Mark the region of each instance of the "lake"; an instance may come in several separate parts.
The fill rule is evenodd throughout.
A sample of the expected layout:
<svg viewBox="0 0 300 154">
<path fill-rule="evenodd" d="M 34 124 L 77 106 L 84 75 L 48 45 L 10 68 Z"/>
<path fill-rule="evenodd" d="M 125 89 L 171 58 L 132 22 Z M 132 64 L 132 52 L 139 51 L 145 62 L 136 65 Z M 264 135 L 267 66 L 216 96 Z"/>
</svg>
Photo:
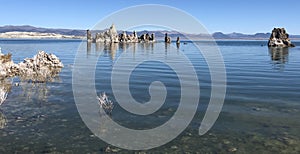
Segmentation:
<svg viewBox="0 0 300 154">
<path fill-rule="evenodd" d="M 164 42 L 150 43 L 135 43 L 107 45 L 101 44 L 94 44 L 88 45 L 80 40 L 9 40 L 1 39 L 0 44 L 3 53 L 12 53 L 12 58 L 15 63 L 21 62 L 25 57 L 32 57 L 40 50 L 57 55 L 65 66 L 57 77 L 52 82 L 42 83 L 32 83 L 24 81 L 20 81 L 17 77 L 2 84 L 9 90 L 7 98 L 0 108 L 0 153 L 49 153 L 53 152 L 72 153 L 100 153 L 106 151 L 108 146 L 115 152 L 131 153 L 132 151 L 126 150 L 111 146 L 94 135 L 84 123 L 79 115 L 73 95 L 72 76 L 74 69 L 74 61 L 76 53 L 84 63 L 97 58 L 96 68 L 90 67 L 95 70 L 95 86 L 97 93 L 105 92 L 113 101 L 115 105 L 111 118 L 118 123 L 131 129 L 150 129 L 161 125 L 173 116 L 179 105 L 181 91 L 179 78 L 172 68 L 160 61 L 145 61 L 139 65 L 131 72 L 127 66 L 134 61 L 152 56 L 170 60 L 175 63 L 181 65 L 181 58 L 183 54 L 189 59 L 194 68 L 200 83 L 200 97 L 199 104 L 193 119 L 186 129 L 172 141 L 162 146 L 150 150 L 145 152 L 181 153 L 185 152 L 218 153 L 238 152 L 243 153 L 300 153 L 300 146 L 300 65 L 300 42 L 294 42 L 297 47 L 286 49 L 268 49 L 266 41 L 232 41 L 226 40 L 217 42 L 225 63 L 227 79 L 227 89 L 224 104 L 221 112 L 213 127 L 203 136 L 198 135 L 198 129 L 206 111 L 211 93 L 211 78 L 207 64 L 202 55 L 192 42 L 181 43 L 179 48 L 174 42 L 166 46 Z M 121 55 L 125 62 L 119 75 L 130 71 L 129 88 L 132 96 L 137 102 L 144 103 L 150 100 L 149 87 L 153 81 L 159 81 L 166 86 L 167 94 L 165 102 L 157 112 L 146 116 L 139 116 L 128 112 L 119 105 L 114 97 L 111 82 L 112 70 Z M 210 46 L 211 42 L 199 41 L 193 43 L 204 46 Z M 84 48 L 78 48 L 82 42 Z M 87 77 L 83 73 L 82 78 Z M 14 85 L 19 82 L 19 86 Z"/>
</svg>

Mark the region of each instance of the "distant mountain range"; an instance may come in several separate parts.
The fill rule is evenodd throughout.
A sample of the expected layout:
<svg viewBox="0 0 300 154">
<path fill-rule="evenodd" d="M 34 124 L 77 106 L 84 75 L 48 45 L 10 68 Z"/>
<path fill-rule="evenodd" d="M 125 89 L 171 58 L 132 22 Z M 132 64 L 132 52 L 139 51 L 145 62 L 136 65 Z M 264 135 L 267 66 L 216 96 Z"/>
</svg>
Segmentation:
<svg viewBox="0 0 300 154">
<path fill-rule="evenodd" d="M 0 33 L 11 32 L 31 32 L 48 33 L 54 33 L 63 35 L 67 35 L 84 36 L 86 34 L 86 30 L 80 30 L 66 29 L 62 29 L 46 28 L 42 28 L 30 26 L 29 25 L 17 26 L 7 25 L 9 26 L 6 26 L 0 27 Z"/>
<path fill-rule="evenodd" d="M 6 26 L 0 26 L 0 33 L 13 32 L 28 32 L 47 33 L 51 33 L 69 36 L 77 36 L 83 38 L 86 34 L 86 30 L 74 29 L 64 29 L 46 28 L 34 27 L 29 25 L 15 26 L 10 25 Z M 209 35 L 203 34 L 191 34 L 181 33 L 174 31 L 149 31 L 143 30 L 145 31 L 138 31 L 137 33 L 140 37 L 140 35 L 146 33 L 150 33 L 148 34 L 154 33 L 156 38 L 160 39 L 164 38 L 166 32 L 169 36 L 174 39 L 179 36 L 182 40 L 189 38 L 190 39 L 197 40 L 206 39 L 210 37 Z M 271 34 L 269 33 L 244 34 L 242 33 L 233 33 L 225 34 L 221 32 L 216 32 L 211 35 L 216 39 L 269 39 L 269 38 Z M 290 35 L 291 40 L 292 39 L 300 39 L 300 35 Z M 101 32 L 105 30 L 98 30 L 96 31 L 92 31 L 93 36 L 96 32 Z M 118 33 L 122 33 L 124 31 L 118 31 Z M 131 32 L 125 32 L 128 33 L 133 33 Z"/>
</svg>

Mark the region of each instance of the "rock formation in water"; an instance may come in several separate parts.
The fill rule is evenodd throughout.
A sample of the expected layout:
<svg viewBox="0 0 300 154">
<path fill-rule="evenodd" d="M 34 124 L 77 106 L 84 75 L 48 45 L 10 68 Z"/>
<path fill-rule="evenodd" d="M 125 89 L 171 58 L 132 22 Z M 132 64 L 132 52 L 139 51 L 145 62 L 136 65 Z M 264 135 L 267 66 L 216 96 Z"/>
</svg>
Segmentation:
<svg viewBox="0 0 300 154">
<path fill-rule="evenodd" d="M 91 34 L 90 30 L 87 30 L 87 40 L 88 42 L 92 42 L 93 39 Z"/>
<path fill-rule="evenodd" d="M 37 55 L 36 55 L 32 58 L 28 58 L 24 59 L 24 61 L 18 64 L 15 64 L 11 59 L 11 54 L 0 54 L 0 80 L 2 80 L 6 78 L 17 76 L 19 76 L 21 80 L 28 80 L 34 82 L 45 82 L 50 80 L 58 74 L 63 66 L 62 62 L 58 59 L 58 57 L 53 54 L 47 54 L 47 53 L 43 51 L 39 51 Z"/>
<path fill-rule="evenodd" d="M 142 34 L 139 38 L 139 42 L 146 42 L 146 34 Z"/>
<path fill-rule="evenodd" d="M 169 37 L 167 33 L 165 33 L 165 43 L 171 43 L 171 38 Z"/>
<path fill-rule="evenodd" d="M 155 42 L 155 37 L 153 32 L 150 37 L 149 33 L 145 33 L 147 34 L 142 34 L 139 38 L 139 42 Z"/>
<path fill-rule="evenodd" d="M 133 32 L 133 37 L 132 42 L 136 42 L 134 43 L 138 42 L 138 36 L 136 31 Z"/>
<path fill-rule="evenodd" d="M 139 42 L 139 39 L 136 32 L 135 31 L 131 34 L 126 34 L 125 30 L 123 33 L 119 35 L 119 42 L 135 43 L 137 43 Z"/>
<path fill-rule="evenodd" d="M 150 41 L 154 42 L 155 40 L 155 35 L 156 34 L 152 33 L 150 39 Z"/>
<path fill-rule="evenodd" d="M 274 28 L 272 31 L 270 38 L 268 42 L 268 46 L 271 47 L 294 47 L 295 45 L 291 43 L 290 38 L 289 40 L 289 35 L 287 34 L 285 29 L 283 28 Z"/>
<path fill-rule="evenodd" d="M 12 61 L 11 58 L 11 54 L 7 54 L 5 55 L 1 53 L 0 54 L 0 80 L 2 80 L 6 78 L 13 77 L 17 75 L 18 75 L 19 70 L 19 66 Z"/>
<path fill-rule="evenodd" d="M 180 44 L 180 39 L 181 38 L 177 37 L 176 44 Z"/>
<path fill-rule="evenodd" d="M 100 94 L 98 98 L 100 107 L 106 112 L 109 114 L 111 114 L 114 107 L 114 104 L 113 103 L 108 97 L 105 93 L 104 91 L 102 94 Z"/>
<path fill-rule="evenodd" d="M 181 48 L 180 47 L 180 39 L 181 38 L 177 37 L 176 44 L 177 49 Z"/>
<path fill-rule="evenodd" d="M 114 23 L 107 31 L 100 33 L 96 33 L 95 38 L 92 38 L 91 33 L 88 29 L 87 32 L 87 39 L 88 43 L 94 42 L 95 43 L 115 43 L 122 42 L 129 43 L 148 42 L 155 42 L 155 36 L 153 32 L 150 36 L 148 33 L 144 34 L 143 34 L 139 37 L 138 37 L 136 32 L 135 31 L 131 34 L 127 34 L 125 31 L 122 33 L 118 35 L 117 31 L 114 25 Z"/>
<path fill-rule="evenodd" d="M 37 55 L 36 55 L 32 58 L 25 58 L 23 62 L 18 64 L 19 66 L 19 75 L 22 79 L 26 80 L 30 80 L 34 82 L 45 82 L 50 80 L 58 74 L 64 66 L 57 56 L 53 54 L 47 54 L 47 53 L 43 51 L 39 51 Z"/>
<path fill-rule="evenodd" d="M 106 31 L 101 33 L 97 33 L 95 38 L 94 42 L 99 43 L 97 42 L 101 43 L 99 42 L 108 43 L 115 43 L 119 42 L 119 37 L 116 29 L 113 23 L 112 26 Z"/>
</svg>

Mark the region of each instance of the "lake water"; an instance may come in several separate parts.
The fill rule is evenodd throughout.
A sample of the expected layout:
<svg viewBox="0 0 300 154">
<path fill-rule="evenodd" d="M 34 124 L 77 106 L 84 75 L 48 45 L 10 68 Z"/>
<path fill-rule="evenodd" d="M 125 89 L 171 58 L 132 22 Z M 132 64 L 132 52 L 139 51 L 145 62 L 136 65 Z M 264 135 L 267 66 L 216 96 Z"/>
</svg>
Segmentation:
<svg viewBox="0 0 300 154">
<path fill-rule="evenodd" d="M 95 74 L 95 86 L 98 93 L 105 92 L 116 104 L 111 116 L 115 121 L 124 126 L 135 129 L 150 129 L 161 125 L 172 117 L 177 108 L 180 97 L 180 82 L 175 72 L 168 66 L 161 62 L 155 61 L 146 61 L 138 66 L 132 73 L 130 77 L 130 91 L 133 98 L 137 101 L 143 103 L 149 101 L 150 97 L 148 89 L 152 81 L 160 81 L 166 85 L 168 93 L 164 104 L 156 113 L 146 116 L 139 116 L 128 113 L 118 105 L 113 95 L 111 84 L 111 72 L 120 55 L 125 54 L 125 59 L 130 63 L 137 59 L 152 56 L 160 56 L 180 64 L 180 56 L 185 55 L 192 63 L 199 79 L 200 87 L 200 100 L 196 114 L 187 129 L 172 141 L 160 147 L 152 149 L 146 152 L 156 152 L 181 153 L 185 152 L 218 153 L 236 152 L 243 153 L 300 153 L 300 146 L 300 59 L 300 42 L 294 42 L 297 47 L 286 49 L 268 49 L 266 41 L 217 41 L 225 62 L 227 77 L 227 90 L 224 104 L 218 119 L 212 128 L 203 136 L 198 135 L 198 129 L 207 107 L 210 98 L 211 88 L 211 81 L 207 64 L 205 60 L 193 43 L 181 44 L 178 49 L 174 43 L 167 46 L 163 43 L 117 44 L 113 46 L 100 44 L 88 46 L 83 42 L 85 48 L 77 49 L 82 42 L 78 40 L 0 40 L 0 45 L 3 53 L 12 53 L 12 57 L 15 63 L 21 62 L 25 57 L 31 57 L 36 54 L 38 50 L 43 50 L 49 53 L 53 53 L 59 57 L 65 66 L 58 77 L 53 82 L 43 83 L 36 83 L 20 82 L 19 78 L 14 78 L 12 82 L 5 83 L 10 90 L 6 100 L 0 107 L 0 153 L 49 153 L 53 152 L 72 153 L 97 153 L 104 152 L 108 146 L 114 151 L 126 153 L 130 151 L 111 146 L 93 135 L 82 120 L 77 110 L 72 91 L 72 72 L 74 68 L 74 59 L 77 51 L 83 61 L 98 58 Z M 210 42 L 201 41 L 195 43 L 204 46 L 211 46 Z M 14 83 L 20 83 L 19 87 L 14 85 Z M 124 65 L 124 72 L 128 71 Z"/>
</svg>

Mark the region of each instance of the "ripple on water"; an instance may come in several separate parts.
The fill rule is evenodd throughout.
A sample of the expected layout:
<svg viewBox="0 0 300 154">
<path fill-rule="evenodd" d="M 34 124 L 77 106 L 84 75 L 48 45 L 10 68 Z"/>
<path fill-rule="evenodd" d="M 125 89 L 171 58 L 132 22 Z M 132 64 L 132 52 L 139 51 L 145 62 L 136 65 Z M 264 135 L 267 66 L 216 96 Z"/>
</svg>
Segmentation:
<svg viewBox="0 0 300 154">
<path fill-rule="evenodd" d="M 99 58 L 96 68 L 95 80 L 97 93 L 104 91 L 114 99 L 110 83 L 112 69 L 121 54 L 125 53 L 127 62 L 122 67 L 122 71 L 118 72 L 120 75 L 128 73 L 128 66 L 140 57 L 158 56 L 161 51 L 164 57 L 175 63 L 182 64 L 176 57 L 183 53 L 191 60 L 198 76 L 201 89 L 200 105 L 192 122 L 186 130 L 172 142 L 146 152 L 175 153 L 187 152 L 218 153 L 238 152 L 243 153 L 287 153 L 300 152 L 299 146 L 300 138 L 299 131 L 300 125 L 299 120 L 300 110 L 299 97 L 300 85 L 299 78 L 300 74 L 299 47 L 292 48 L 282 57 L 273 58 L 268 49 L 259 45 L 267 43 L 264 41 L 219 41 L 218 44 L 225 62 L 227 74 L 227 88 L 226 99 L 221 113 L 213 128 L 206 135 L 198 136 L 198 128 L 200 124 L 210 97 L 210 76 L 206 61 L 192 43 L 180 46 L 179 50 L 169 47 L 166 51 L 163 43 L 156 43 L 151 46 L 145 46 L 141 44 L 121 46 L 112 51 L 108 48 L 103 51 L 97 51 L 93 44 L 90 51 L 83 50 L 79 52 L 79 56 L 85 60 Z M 111 150 L 120 149 L 108 145 L 96 137 L 91 137 L 91 132 L 83 123 L 77 111 L 73 96 L 72 85 L 72 71 L 74 71 L 74 60 L 80 41 L 57 41 L 37 40 L 25 41 L 1 40 L 0 45 L 3 52 L 11 52 L 15 62 L 35 54 L 38 50 L 42 49 L 59 57 L 65 66 L 62 70 L 57 81 L 50 83 L 42 84 L 20 83 L 20 86 L 12 86 L 6 101 L 0 107 L 0 153 L 8 153 L 15 152 L 28 153 L 32 152 L 41 153 L 49 153 L 53 152 L 70 153 L 80 151 L 81 153 L 104 152 L 107 148 Z M 126 113 L 117 103 L 112 117 L 121 124 L 129 125 L 133 128 L 144 129 L 160 125 L 170 118 L 176 111 L 180 97 L 180 85 L 175 73 L 164 64 L 157 62 L 145 62 L 132 73 L 130 84 L 132 94 L 138 101 L 145 102 L 149 99 L 148 89 L 151 82 L 158 79 L 169 86 L 168 98 L 163 107 L 154 114 L 144 118 L 139 116 Z M 196 42 L 209 47 L 210 42 Z M 117 152 L 129 153 L 133 151 L 121 150 Z M 92 65 L 86 68 L 93 69 Z M 17 78 L 13 82 L 19 82 Z M 82 73 L 83 79 L 86 74 Z"/>
</svg>

